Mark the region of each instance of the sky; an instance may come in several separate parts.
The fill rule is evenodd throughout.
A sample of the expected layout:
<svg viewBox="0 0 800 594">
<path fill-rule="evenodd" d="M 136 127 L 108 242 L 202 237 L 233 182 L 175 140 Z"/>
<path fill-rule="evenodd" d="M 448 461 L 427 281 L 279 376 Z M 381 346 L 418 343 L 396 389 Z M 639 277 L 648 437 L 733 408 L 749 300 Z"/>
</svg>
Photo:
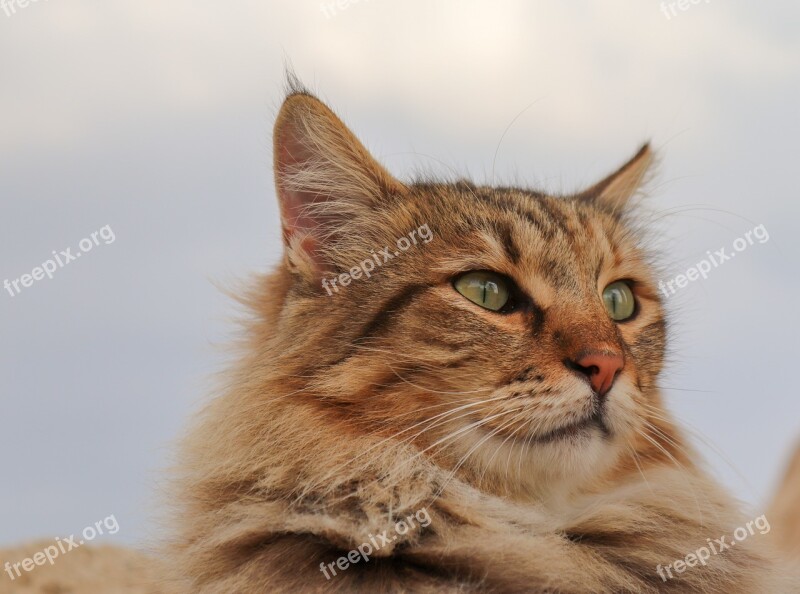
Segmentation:
<svg viewBox="0 0 800 594">
<path fill-rule="evenodd" d="M 800 5 L 792 2 L 704 1 L 688 5 L 653 0 L 596 2 L 389 0 L 318 2 L 71 0 L 5 1 L 0 8 L 0 281 L 18 282 L 0 291 L 0 448 L 0 546 L 34 538 L 65 537 L 114 513 L 120 527 L 113 543 L 148 543 L 157 533 L 156 516 L 170 458 L 190 416 L 212 392 L 214 374 L 225 368 L 239 310 L 222 291 L 276 265 L 282 251 L 271 165 L 271 127 L 282 97 L 286 64 L 340 115 L 381 161 L 402 180 L 424 173 L 569 193 L 589 185 L 622 164 L 648 138 L 659 155 L 657 175 L 648 186 L 643 206 L 652 225 L 648 237 L 661 253 L 661 278 L 677 289 L 665 298 L 671 319 L 669 362 L 661 381 L 670 409 L 689 429 L 709 469 L 760 516 L 800 432 L 797 369 L 800 236 L 796 182 L 800 93 Z M 722 248 L 736 255 L 679 288 L 675 278 Z M 51 272 L 20 279 L 55 258 Z"/>
</svg>

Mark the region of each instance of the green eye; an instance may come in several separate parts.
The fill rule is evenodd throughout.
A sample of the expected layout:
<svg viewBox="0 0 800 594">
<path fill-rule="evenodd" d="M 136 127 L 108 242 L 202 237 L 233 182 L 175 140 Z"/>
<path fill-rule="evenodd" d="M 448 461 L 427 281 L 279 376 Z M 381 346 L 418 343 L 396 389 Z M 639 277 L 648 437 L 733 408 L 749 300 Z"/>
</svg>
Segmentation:
<svg viewBox="0 0 800 594">
<path fill-rule="evenodd" d="M 632 291 L 628 283 L 624 281 L 617 281 L 607 286 L 603 292 L 603 299 L 606 310 L 612 319 L 616 321 L 622 321 L 631 317 L 635 311 L 636 302 Z"/>
<path fill-rule="evenodd" d="M 455 280 L 454 287 L 459 293 L 474 303 L 492 311 L 499 311 L 508 303 L 510 295 L 508 280 L 499 275 L 491 272 L 477 271 L 463 274 Z"/>
</svg>

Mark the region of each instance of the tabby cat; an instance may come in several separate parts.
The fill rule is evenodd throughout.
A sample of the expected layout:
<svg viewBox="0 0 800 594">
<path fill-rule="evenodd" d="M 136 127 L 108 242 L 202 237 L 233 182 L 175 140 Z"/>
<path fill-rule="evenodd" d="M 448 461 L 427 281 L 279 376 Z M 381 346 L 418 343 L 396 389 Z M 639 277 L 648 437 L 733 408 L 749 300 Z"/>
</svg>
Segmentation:
<svg viewBox="0 0 800 594">
<path fill-rule="evenodd" d="M 386 171 L 327 106 L 295 83 L 281 107 L 274 129 L 274 169 L 285 250 L 282 262 L 242 298 L 251 311 L 241 356 L 223 393 L 207 406 L 186 440 L 176 502 L 177 528 L 168 548 L 176 585 L 197 594 L 336 592 L 480 593 L 499 592 L 621 593 L 678 592 L 775 593 L 800 591 L 794 568 L 770 548 L 768 518 L 753 519 L 708 475 L 666 409 L 658 385 L 667 342 L 665 313 L 633 202 L 650 171 L 654 153 L 646 145 L 615 173 L 577 195 L 556 196 L 517 187 L 488 187 L 465 181 L 404 183 Z"/>
</svg>

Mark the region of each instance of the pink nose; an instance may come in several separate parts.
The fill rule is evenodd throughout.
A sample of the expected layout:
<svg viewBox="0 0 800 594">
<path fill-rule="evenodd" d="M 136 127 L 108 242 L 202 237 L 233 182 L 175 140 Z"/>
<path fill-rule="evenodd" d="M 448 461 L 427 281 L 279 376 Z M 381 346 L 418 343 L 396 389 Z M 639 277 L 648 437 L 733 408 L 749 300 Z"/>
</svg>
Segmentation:
<svg viewBox="0 0 800 594">
<path fill-rule="evenodd" d="M 620 354 L 594 351 L 585 353 L 579 356 L 574 362 L 575 368 L 579 371 L 587 376 L 594 391 L 601 396 L 605 396 L 612 387 L 617 375 L 622 369 L 624 365 L 624 357 Z"/>
</svg>

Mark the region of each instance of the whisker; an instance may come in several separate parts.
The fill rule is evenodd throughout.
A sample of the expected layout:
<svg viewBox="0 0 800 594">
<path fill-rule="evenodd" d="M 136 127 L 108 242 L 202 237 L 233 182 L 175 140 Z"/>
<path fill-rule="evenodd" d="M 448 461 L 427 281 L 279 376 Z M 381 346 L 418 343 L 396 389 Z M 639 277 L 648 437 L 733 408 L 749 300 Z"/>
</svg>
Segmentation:
<svg viewBox="0 0 800 594">
<path fill-rule="evenodd" d="M 671 453 L 655 440 L 644 432 L 639 431 L 638 433 L 668 457 L 678 468 L 687 485 L 691 491 L 695 503 L 699 518 L 699 523 L 703 525 L 703 513 L 698 500 L 696 491 L 693 484 L 687 477 L 689 473 L 674 457 Z"/>
<path fill-rule="evenodd" d="M 490 439 L 501 432 L 506 427 L 511 425 L 517 420 L 514 416 L 511 420 L 504 423 L 485 436 L 474 445 L 470 449 L 459 461 L 454 468 L 449 474 L 449 478 L 445 480 L 445 481 L 437 493 L 434 497 L 433 502 L 439 496 L 449 482 L 455 477 L 457 472 L 466 461 L 470 455 Z M 514 412 L 522 409 L 514 409 Z M 488 461 L 490 463 L 494 456 Z M 503 444 L 508 439 L 507 437 Z"/>
<path fill-rule="evenodd" d="M 397 437 L 422 425 L 426 425 L 422 430 L 411 436 L 398 441 L 396 445 L 402 445 L 411 442 L 424 433 L 449 422 L 452 422 L 471 415 L 473 411 L 469 410 L 463 414 L 459 415 L 454 418 L 449 417 L 464 410 L 494 401 L 503 399 L 505 397 L 497 397 L 489 399 L 471 402 L 430 417 L 403 429 L 371 446 L 346 462 L 336 467 L 314 484 L 310 485 L 301 493 L 301 497 L 306 495 L 310 491 L 334 476 L 349 465 L 383 445 L 398 438 Z"/>
</svg>

